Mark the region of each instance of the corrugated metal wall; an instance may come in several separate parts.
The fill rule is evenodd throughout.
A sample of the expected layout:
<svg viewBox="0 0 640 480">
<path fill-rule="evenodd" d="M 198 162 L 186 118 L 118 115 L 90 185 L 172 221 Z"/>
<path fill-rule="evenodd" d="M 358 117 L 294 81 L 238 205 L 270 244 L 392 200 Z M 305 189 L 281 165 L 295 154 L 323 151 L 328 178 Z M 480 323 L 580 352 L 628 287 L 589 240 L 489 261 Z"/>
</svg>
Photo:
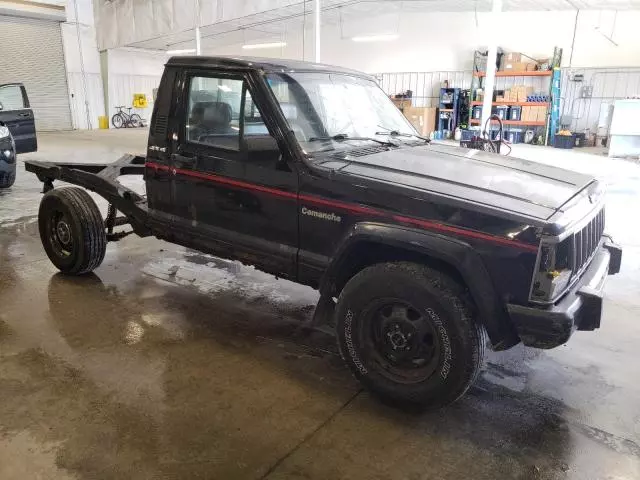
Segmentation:
<svg viewBox="0 0 640 480">
<path fill-rule="evenodd" d="M 417 107 L 433 107 L 438 105 L 440 89 L 444 81 L 447 80 L 450 88 L 455 88 L 470 89 L 472 77 L 472 72 L 470 71 L 446 71 L 424 72 L 380 73 L 374 75 L 383 90 L 389 95 L 394 95 L 411 89 L 413 96 L 412 104 Z"/>
<path fill-rule="evenodd" d="M 600 135 L 607 135 L 607 130 L 597 129 L 600 112 L 603 105 L 611 105 L 618 99 L 640 96 L 640 68 L 563 68 L 561 78 L 561 102 L 560 109 L 562 117 L 569 122 L 570 129 L 576 132 L 596 133 Z M 591 95 L 584 95 L 590 87 Z"/>
<path fill-rule="evenodd" d="M 52 130 L 66 130 L 72 127 L 60 23 L 56 21 L 6 16 L 0 16 L 0 84 L 5 83 L 20 82 L 25 84 L 36 121 L 36 128 L 41 131 Z"/>
<path fill-rule="evenodd" d="M 450 88 L 470 89 L 472 81 L 472 71 L 445 71 L 423 72 L 388 73 L 374 74 L 381 87 L 389 96 L 409 90 L 413 91 L 413 105 L 430 107 L 438 105 L 439 91 L 446 79 Z M 510 88 L 515 85 L 533 86 L 535 92 L 547 94 L 549 90 L 550 77 L 496 77 L 495 90 L 502 90 Z"/>
<path fill-rule="evenodd" d="M 109 74 L 109 102 L 112 104 L 108 106 L 109 118 L 118 111 L 114 107 L 120 105 L 131 106 L 133 101 L 133 93 L 142 93 L 146 94 L 149 104 L 146 109 L 134 109 L 131 111 L 137 113 L 149 123 L 153 107 L 153 89 L 158 87 L 162 76 L 145 75 Z"/>
</svg>

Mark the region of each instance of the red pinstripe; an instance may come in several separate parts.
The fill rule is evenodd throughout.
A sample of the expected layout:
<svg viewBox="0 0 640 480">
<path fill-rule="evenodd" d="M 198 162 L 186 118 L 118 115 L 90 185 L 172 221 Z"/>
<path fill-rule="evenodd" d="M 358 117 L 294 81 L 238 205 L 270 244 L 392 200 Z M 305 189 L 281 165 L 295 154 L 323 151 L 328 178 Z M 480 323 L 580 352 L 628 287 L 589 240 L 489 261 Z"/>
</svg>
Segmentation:
<svg viewBox="0 0 640 480">
<path fill-rule="evenodd" d="M 217 183 L 260 192 L 281 197 L 298 200 L 318 205 L 331 207 L 354 213 L 390 218 L 398 222 L 434 231 L 444 232 L 487 241 L 525 250 L 531 252 L 538 252 L 538 246 L 480 232 L 465 229 L 431 221 L 387 213 L 383 211 L 354 204 L 331 200 L 304 194 L 299 194 L 282 190 L 236 180 L 208 173 L 197 172 L 192 170 L 174 169 L 168 166 L 151 162 L 147 162 L 144 166 L 157 170 L 174 172 L 178 174 Z"/>
</svg>

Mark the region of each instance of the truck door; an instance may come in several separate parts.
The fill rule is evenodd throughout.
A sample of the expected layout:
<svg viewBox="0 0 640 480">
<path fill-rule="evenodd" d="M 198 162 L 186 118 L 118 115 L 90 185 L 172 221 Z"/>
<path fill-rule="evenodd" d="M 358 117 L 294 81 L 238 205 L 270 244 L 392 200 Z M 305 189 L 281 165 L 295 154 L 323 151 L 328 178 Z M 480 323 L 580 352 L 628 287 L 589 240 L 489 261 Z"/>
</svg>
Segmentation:
<svg viewBox="0 0 640 480">
<path fill-rule="evenodd" d="M 251 78 L 242 74 L 203 72 L 184 72 L 182 105 L 185 111 L 177 117 L 183 118 L 171 157 L 174 174 L 174 214 L 186 220 L 189 224 L 209 233 L 216 238 L 227 238 L 235 247 L 234 257 L 248 261 L 269 272 L 286 277 L 294 276 L 298 237 L 297 200 L 298 178 L 291 161 L 282 155 L 272 131 L 263 120 L 262 112 L 250 86 Z"/>
<path fill-rule="evenodd" d="M 33 152 L 37 150 L 37 143 L 34 116 L 30 106 L 25 87 L 20 83 L 0 85 L 0 123 L 8 127 L 15 142 L 16 150 L 18 154 Z"/>
</svg>

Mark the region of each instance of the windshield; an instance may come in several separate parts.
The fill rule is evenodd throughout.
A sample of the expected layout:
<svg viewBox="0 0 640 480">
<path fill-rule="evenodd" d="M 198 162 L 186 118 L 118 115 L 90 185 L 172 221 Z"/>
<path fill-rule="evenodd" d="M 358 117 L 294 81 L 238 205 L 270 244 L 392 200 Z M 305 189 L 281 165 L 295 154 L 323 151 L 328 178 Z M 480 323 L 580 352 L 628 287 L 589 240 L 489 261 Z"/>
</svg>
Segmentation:
<svg viewBox="0 0 640 480">
<path fill-rule="evenodd" d="M 415 130 L 374 81 L 359 77 L 344 74 L 321 72 L 268 74 L 267 80 L 278 101 L 289 124 L 305 151 L 310 152 L 340 148 L 347 148 L 372 141 L 361 137 L 386 140 L 390 131 L 402 135 L 416 135 Z M 358 137 L 357 141 L 331 140 L 335 136 Z"/>
</svg>

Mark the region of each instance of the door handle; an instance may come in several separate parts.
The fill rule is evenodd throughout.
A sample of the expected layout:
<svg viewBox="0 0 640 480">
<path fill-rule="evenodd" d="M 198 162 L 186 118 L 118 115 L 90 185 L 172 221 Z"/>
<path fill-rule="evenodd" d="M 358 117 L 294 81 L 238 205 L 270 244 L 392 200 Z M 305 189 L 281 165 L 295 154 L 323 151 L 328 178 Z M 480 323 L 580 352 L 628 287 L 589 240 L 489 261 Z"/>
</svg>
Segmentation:
<svg viewBox="0 0 640 480">
<path fill-rule="evenodd" d="M 17 116 L 24 117 L 30 117 L 30 113 L 26 112 L 24 113 L 17 114 L 19 115 Z"/>
<path fill-rule="evenodd" d="M 196 156 L 192 155 L 172 154 L 171 156 L 174 166 L 178 167 L 185 166 L 192 166 L 196 161 Z"/>
</svg>

